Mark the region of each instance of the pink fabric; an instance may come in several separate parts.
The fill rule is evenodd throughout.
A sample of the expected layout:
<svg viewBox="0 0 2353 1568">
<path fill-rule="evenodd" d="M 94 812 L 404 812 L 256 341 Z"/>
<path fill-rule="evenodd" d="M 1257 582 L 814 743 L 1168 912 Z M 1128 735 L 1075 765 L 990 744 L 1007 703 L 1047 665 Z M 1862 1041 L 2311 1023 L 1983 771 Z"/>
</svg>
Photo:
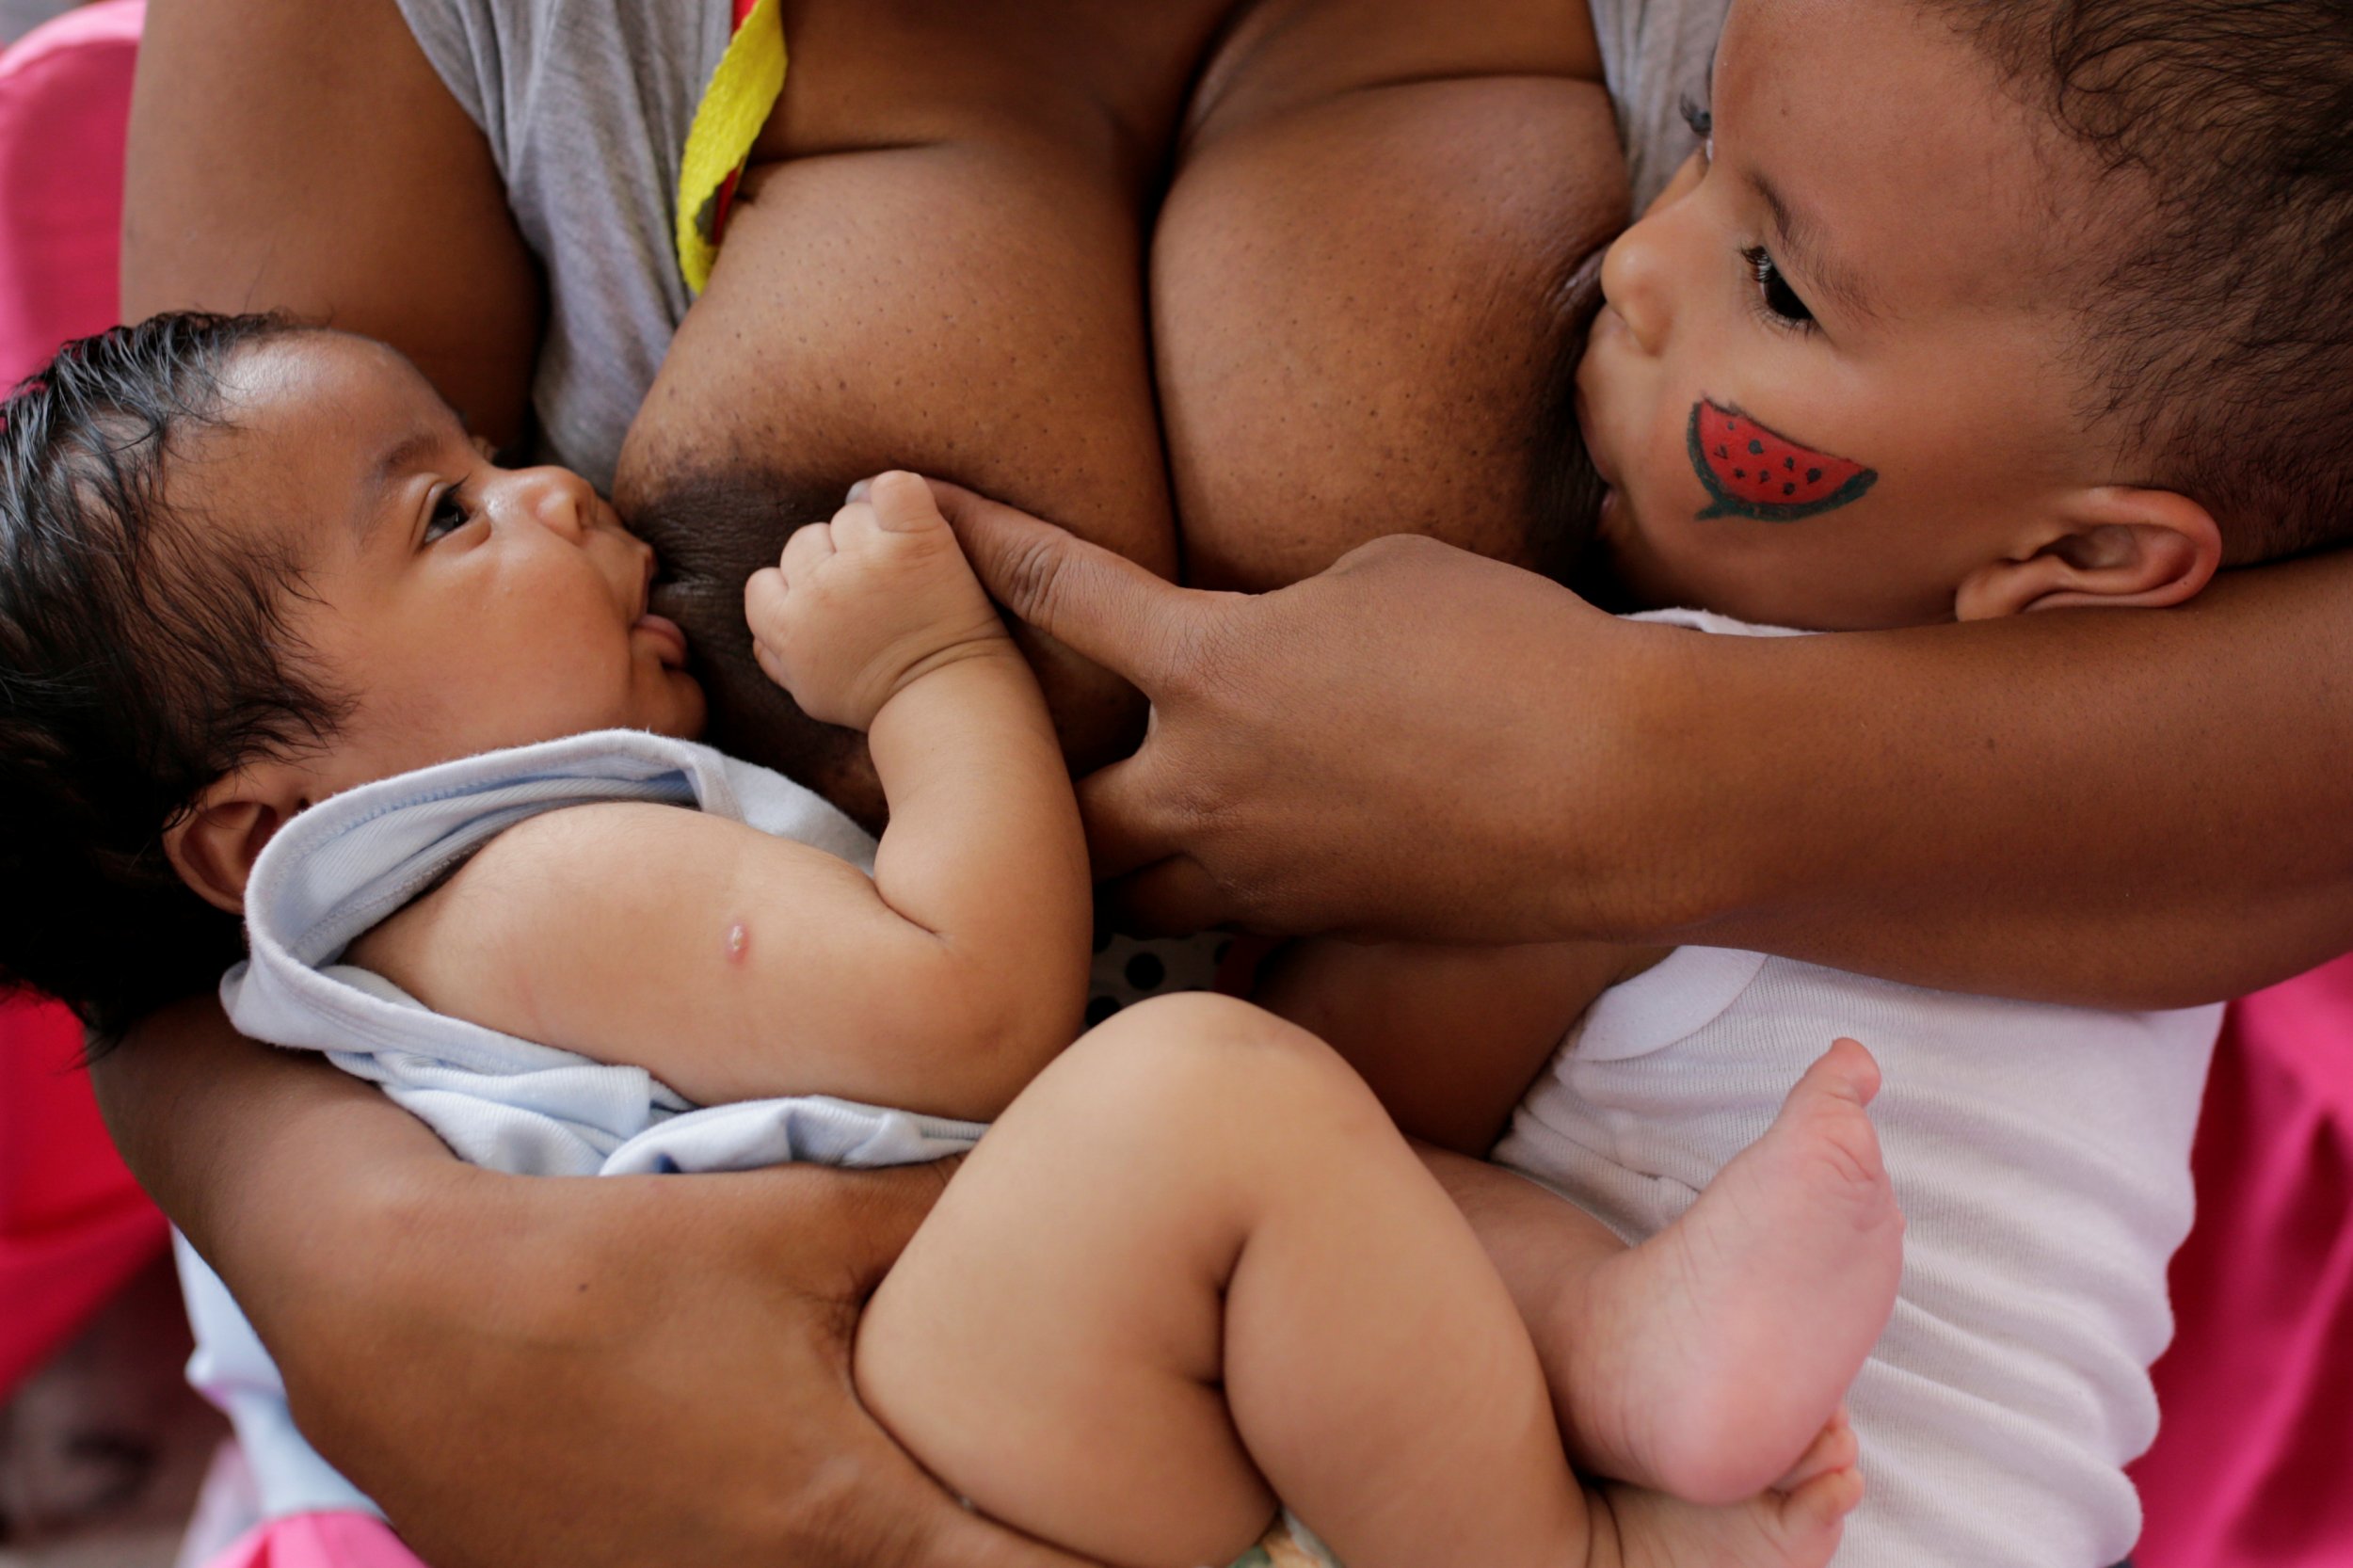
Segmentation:
<svg viewBox="0 0 2353 1568">
<path fill-rule="evenodd" d="M 36 28 L 0 55 L 0 385 L 10 385 L 43 362 L 62 341 L 103 329 L 115 322 L 123 153 L 132 72 L 144 8 L 143 0 L 104 0 Z"/>
<path fill-rule="evenodd" d="M 2139 1568 L 2353 1568 L 2353 956 L 2234 1004 L 2226 1024 L 2196 1144 L 2199 1221 L 2172 1270 L 2180 1332 L 2156 1371 L 2163 1422 L 2157 1445 L 2135 1469 L 2149 1514 Z"/>
<path fill-rule="evenodd" d="M 424 1568 L 385 1524 L 371 1515 L 354 1512 L 325 1512 L 296 1515 L 264 1523 L 244 1536 L 204 1568 Z"/>
<path fill-rule="evenodd" d="M 123 140 L 134 57 L 143 10 L 141 0 L 106 0 L 36 29 L 0 55 L 0 383 L 10 384 L 42 363 L 65 339 L 102 329 L 115 321 Z M 165 1243 L 165 1223 L 139 1193 L 107 1141 L 77 1062 L 81 1031 L 61 1008 L 12 1002 L 0 1006 L 0 1397 L 74 1333 L 88 1315 Z M 0 889 L 0 896 L 38 899 L 39 889 Z"/>
<path fill-rule="evenodd" d="M 167 1243 L 166 1223 L 135 1185 L 107 1139 L 78 1060 L 84 1037 L 76 1020 L 59 1006 L 21 1001 L 0 1004 L 0 1398 L 73 1336 L 88 1317 Z M 23 889 L 8 889 L 5 896 L 24 897 Z"/>
</svg>

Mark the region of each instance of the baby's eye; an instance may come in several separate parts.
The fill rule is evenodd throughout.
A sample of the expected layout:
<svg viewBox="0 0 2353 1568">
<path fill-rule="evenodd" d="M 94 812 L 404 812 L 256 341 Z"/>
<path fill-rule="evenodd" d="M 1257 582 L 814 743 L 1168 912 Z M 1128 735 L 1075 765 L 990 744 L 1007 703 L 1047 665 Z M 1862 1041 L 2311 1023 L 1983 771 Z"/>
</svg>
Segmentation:
<svg viewBox="0 0 2353 1568">
<path fill-rule="evenodd" d="M 1768 251 L 1763 247 L 1750 247 L 1740 252 L 1758 286 L 1762 309 L 1769 317 L 1785 326 L 1809 327 L 1816 321 L 1812 311 L 1793 290 Z"/>
<path fill-rule="evenodd" d="M 462 487 L 453 486 L 441 491 L 434 500 L 424 533 L 424 542 L 429 544 L 464 526 L 472 520 L 473 514 L 466 500 Z"/>
<path fill-rule="evenodd" d="M 1712 138 L 1712 110 L 1693 96 L 1686 94 L 1680 99 L 1679 105 L 1681 116 L 1691 132 L 1705 142 Z"/>
</svg>

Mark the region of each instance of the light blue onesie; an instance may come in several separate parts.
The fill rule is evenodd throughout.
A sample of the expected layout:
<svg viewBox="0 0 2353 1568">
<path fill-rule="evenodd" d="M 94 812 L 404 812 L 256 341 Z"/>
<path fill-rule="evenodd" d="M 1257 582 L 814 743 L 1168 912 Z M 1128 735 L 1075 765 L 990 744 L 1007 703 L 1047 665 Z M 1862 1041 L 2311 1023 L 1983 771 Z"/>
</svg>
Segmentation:
<svg viewBox="0 0 2353 1568">
<path fill-rule="evenodd" d="M 240 1032 L 280 1047 L 318 1050 L 345 1071 L 376 1083 L 470 1162 L 517 1175 L 631 1175 L 751 1170 L 797 1160 L 866 1168 L 929 1161 L 972 1147 L 984 1126 L 824 1096 L 791 1096 L 696 1109 L 641 1067 L 610 1065 L 434 1012 L 375 972 L 338 962 L 351 942 L 426 890 L 501 831 L 544 811 L 602 801 L 649 801 L 702 809 L 831 853 L 872 873 L 875 841 L 819 795 L 772 772 L 696 744 L 618 729 L 496 752 L 395 776 L 334 796 L 290 822 L 259 856 L 246 897 L 249 958 L 224 977 L 220 995 Z M 182 1240 L 178 1254 L 198 1346 L 190 1378 L 232 1417 L 265 1516 L 375 1506 L 312 1449 L 292 1423 L 279 1373 L 223 1283 Z M 1182 945 L 1098 942 L 1096 1012 L 1152 990 L 1203 988 L 1209 954 Z M 1237 1564 L 1332 1568 L 1331 1559 L 1305 1528 L 1287 1518 Z M 1149 959 L 1152 985 L 1135 984 L 1140 959 Z"/>
<path fill-rule="evenodd" d="M 432 1012 L 376 974 L 337 962 L 348 943 L 424 890 L 499 832 L 536 813 L 595 801 L 635 800 L 693 807 L 825 850 L 871 872 L 875 841 L 818 795 L 775 774 L 697 744 L 634 731 L 606 731 L 486 755 L 390 778 L 334 796 L 292 821 L 259 856 L 246 901 L 250 957 L 222 981 L 229 1017 L 246 1034 L 284 1047 L 319 1050 L 346 1071 L 376 1082 L 471 1162 L 515 1174 L 574 1175 L 743 1170 L 796 1160 L 867 1167 L 925 1161 L 970 1147 L 982 1126 L 810 1096 L 695 1109 L 642 1068 L 604 1064 Z M 198 1348 L 190 1377 L 231 1415 L 259 1489 L 262 1515 L 373 1506 L 310 1448 L 291 1423 L 277 1370 L 219 1278 L 182 1241 L 179 1252 Z"/>
</svg>

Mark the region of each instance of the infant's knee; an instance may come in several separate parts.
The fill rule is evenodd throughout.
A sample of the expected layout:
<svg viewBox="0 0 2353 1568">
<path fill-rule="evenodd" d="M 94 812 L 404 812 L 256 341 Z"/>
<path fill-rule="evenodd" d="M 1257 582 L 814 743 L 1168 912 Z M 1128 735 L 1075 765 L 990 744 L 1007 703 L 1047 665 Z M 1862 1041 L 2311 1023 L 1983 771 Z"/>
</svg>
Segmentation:
<svg viewBox="0 0 2353 1568">
<path fill-rule="evenodd" d="M 1128 1008 L 1088 1033 L 1062 1060 L 1088 1081 L 1080 1086 L 1098 1114 L 1121 1116 L 1190 1138 L 1271 1131 L 1291 1140 L 1313 1137 L 1321 1132 L 1389 1126 L 1377 1102 L 1353 1070 L 1317 1036 L 1250 1003 L 1208 992 L 1163 996 Z"/>
</svg>

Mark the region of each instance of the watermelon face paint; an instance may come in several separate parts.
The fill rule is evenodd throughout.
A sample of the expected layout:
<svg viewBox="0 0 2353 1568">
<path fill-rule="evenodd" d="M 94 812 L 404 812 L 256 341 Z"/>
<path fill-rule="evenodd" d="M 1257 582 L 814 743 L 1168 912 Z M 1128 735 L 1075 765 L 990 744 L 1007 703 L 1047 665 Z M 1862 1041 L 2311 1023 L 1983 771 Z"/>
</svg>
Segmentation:
<svg viewBox="0 0 2353 1568">
<path fill-rule="evenodd" d="M 1792 522 L 1849 504 L 1868 491 L 1878 477 L 1875 471 L 1849 460 L 1806 449 L 1769 430 L 1744 415 L 1732 413 L 1704 399 L 1693 406 L 1687 438 L 1690 461 L 1713 503 L 1696 515 L 1699 520 L 1731 516 L 1773 522 Z"/>
</svg>

